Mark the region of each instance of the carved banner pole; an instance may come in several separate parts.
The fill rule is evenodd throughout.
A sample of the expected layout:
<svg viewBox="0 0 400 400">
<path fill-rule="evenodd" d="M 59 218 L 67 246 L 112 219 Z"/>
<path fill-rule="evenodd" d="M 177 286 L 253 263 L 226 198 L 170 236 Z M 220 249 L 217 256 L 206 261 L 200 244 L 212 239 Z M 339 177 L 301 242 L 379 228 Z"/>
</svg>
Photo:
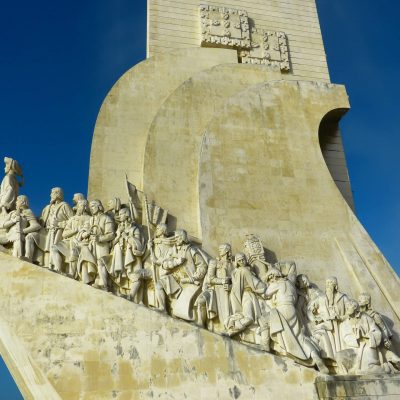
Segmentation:
<svg viewBox="0 0 400 400">
<path fill-rule="evenodd" d="M 132 186 L 135 191 L 137 190 L 135 186 L 131 184 L 128 180 L 128 177 L 126 173 L 125 172 L 125 176 L 126 188 L 129 202 L 129 206 L 131 213 L 133 219 L 134 217 L 135 221 L 138 221 L 138 217 L 139 215 L 136 207 L 134 203 L 133 198 L 130 189 Z"/>
<path fill-rule="evenodd" d="M 147 194 L 144 194 L 144 204 L 146 217 L 147 221 L 148 237 L 148 242 L 152 241 L 151 240 L 150 220 L 148 206 Z M 154 255 L 153 242 L 149 247 L 151 258 L 152 275 L 153 277 L 154 286 L 156 286 L 157 281 L 156 278 L 156 274 L 154 260 Z"/>
</svg>

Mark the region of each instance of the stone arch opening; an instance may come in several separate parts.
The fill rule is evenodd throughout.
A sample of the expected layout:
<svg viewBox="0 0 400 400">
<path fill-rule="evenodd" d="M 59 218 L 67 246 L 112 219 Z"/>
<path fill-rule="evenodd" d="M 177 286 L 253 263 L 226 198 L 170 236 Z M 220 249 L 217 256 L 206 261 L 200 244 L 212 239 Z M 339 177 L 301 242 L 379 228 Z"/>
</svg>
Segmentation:
<svg viewBox="0 0 400 400">
<path fill-rule="evenodd" d="M 335 109 L 326 114 L 322 120 L 319 127 L 319 141 L 322 154 L 329 171 L 340 192 L 352 210 L 354 211 L 354 203 L 345 155 L 342 141 L 342 137 L 339 124 L 340 120 L 348 110 L 346 109 Z"/>
</svg>

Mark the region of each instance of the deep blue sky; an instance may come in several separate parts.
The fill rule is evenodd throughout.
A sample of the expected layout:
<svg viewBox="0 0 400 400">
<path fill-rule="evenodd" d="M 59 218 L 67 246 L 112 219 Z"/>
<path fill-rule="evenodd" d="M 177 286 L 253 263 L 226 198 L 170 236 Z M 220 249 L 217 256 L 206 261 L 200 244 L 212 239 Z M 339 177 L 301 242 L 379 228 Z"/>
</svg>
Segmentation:
<svg viewBox="0 0 400 400">
<path fill-rule="evenodd" d="M 71 199 L 73 192 L 86 192 L 91 138 L 98 111 L 105 96 L 117 79 L 129 68 L 145 58 L 146 0 L 67 0 L 56 1 L 44 0 L 9 2 L 3 0 L 0 15 L 0 156 L 9 155 L 19 160 L 25 171 L 26 185 L 22 191 L 30 196 L 32 208 L 38 213 L 47 202 L 50 188 L 54 186 L 63 186 L 67 199 Z M 400 92 L 399 62 L 400 34 L 398 27 L 399 4 L 392 0 L 317 0 L 332 82 L 345 84 L 353 107 L 342 122 L 342 131 L 358 216 L 375 241 L 398 272 L 400 265 L 399 243 L 400 221 L 400 160 L 398 155 L 400 116 L 398 96 Z"/>
</svg>

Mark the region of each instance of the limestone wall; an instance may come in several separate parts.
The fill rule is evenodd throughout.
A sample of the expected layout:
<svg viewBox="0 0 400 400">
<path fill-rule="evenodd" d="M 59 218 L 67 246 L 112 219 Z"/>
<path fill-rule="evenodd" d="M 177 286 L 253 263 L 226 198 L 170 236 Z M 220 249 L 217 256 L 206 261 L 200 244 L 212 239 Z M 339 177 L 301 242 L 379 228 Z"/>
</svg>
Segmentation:
<svg viewBox="0 0 400 400">
<path fill-rule="evenodd" d="M 2 278 L 0 282 L 0 353 L 13 374 L 17 384 L 27 399 L 88 399 L 96 400 L 105 399 L 233 399 L 270 400 L 280 398 L 284 386 L 287 398 L 313 399 L 316 394 L 314 384 L 317 373 L 314 369 L 302 367 L 288 360 L 265 353 L 159 313 L 41 268 L 0 253 L 0 263 Z"/>
<path fill-rule="evenodd" d="M 292 69 L 287 79 L 294 79 L 315 80 L 329 82 L 330 78 L 320 29 L 315 0 L 287 0 L 283 1 L 267 0 L 210 0 L 206 1 L 190 0 L 148 0 L 148 34 L 147 51 L 148 57 L 161 53 L 168 52 L 178 48 L 198 47 L 200 43 L 200 33 L 199 4 L 207 4 L 247 10 L 249 16 L 258 28 L 285 32 L 288 38 Z"/>
</svg>

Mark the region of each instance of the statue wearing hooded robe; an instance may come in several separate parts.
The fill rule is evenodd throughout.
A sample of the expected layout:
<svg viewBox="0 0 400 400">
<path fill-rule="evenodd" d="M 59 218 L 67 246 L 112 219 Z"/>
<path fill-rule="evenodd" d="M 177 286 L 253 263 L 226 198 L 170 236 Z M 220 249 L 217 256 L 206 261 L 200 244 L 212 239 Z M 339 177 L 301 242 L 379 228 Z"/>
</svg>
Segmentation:
<svg viewBox="0 0 400 400">
<path fill-rule="evenodd" d="M 267 272 L 268 287 L 265 293 L 266 298 L 269 299 L 270 310 L 269 315 L 269 332 L 273 348 L 277 353 L 290 356 L 303 363 L 312 365 L 316 364 L 320 371 L 325 373 L 329 372 L 322 360 L 320 356 L 320 348 L 306 335 L 298 317 L 296 306 L 298 297 L 295 285 L 278 270 L 274 268 Z"/>
<path fill-rule="evenodd" d="M 382 339 L 382 334 L 375 322 L 367 313 L 360 312 L 358 303 L 352 300 L 347 303 L 347 317 L 343 322 L 341 327 L 343 339 L 343 347 L 354 350 L 356 356 L 351 370 L 346 372 L 361 373 L 381 373 L 383 370 L 379 356 L 379 349 Z"/>
<path fill-rule="evenodd" d="M 16 209 L 10 212 L 5 219 L 0 224 L 0 228 L 6 229 L 5 233 L 0 235 L 0 244 L 5 245 L 12 244 L 12 255 L 15 257 L 23 257 L 25 253 L 25 235 L 39 231 L 41 227 L 34 214 L 29 207 L 29 202 L 27 196 L 23 195 L 17 196 L 16 205 Z"/>
<path fill-rule="evenodd" d="M 229 298 L 229 294 L 231 289 L 231 276 L 233 268 L 231 256 L 231 246 L 226 243 L 219 246 L 219 258 L 209 261 L 208 272 L 204 280 L 203 291 L 196 301 L 196 304 L 201 321 L 201 326 L 206 327 L 210 330 L 217 332 L 225 332 L 224 321 L 231 315 L 231 310 Z"/>
<path fill-rule="evenodd" d="M 247 262 L 246 257 L 243 253 L 238 253 L 235 258 L 236 269 L 232 273 L 232 288 L 230 294 L 230 301 L 232 314 L 225 322 L 226 331 L 229 336 L 235 335 L 243 331 L 258 321 L 262 314 L 260 305 L 259 298 L 266 291 L 266 286 L 251 270 Z"/>
<path fill-rule="evenodd" d="M 114 222 L 110 216 L 105 213 L 102 203 L 98 200 L 92 200 L 89 205 L 90 209 L 92 215 L 80 234 L 80 246 L 81 250 L 79 256 L 77 267 L 78 274 L 81 280 L 86 284 L 94 284 L 98 277 L 98 282 L 96 286 L 109 291 L 108 282 L 107 262 L 109 258 L 111 246 L 113 240 L 115 236 L 114 227 Z"/>
<path fill-rule="evenodd" d="M 142 279 L 150 278 L 149 271 L 142 268 L 142 257 L 145 253 L 146 247 L 143 235 L 139 226 L 133 221 L 128 208 L 121 208 L 118 213 L 117 217 L 118 225 L 113 243 L 113 248 L 111 256 L 111 263 L 109 269 L 110 274 L 113 280 L 117 285 L 120 291 L 129 291 L 129 297 L 137 302 L 136 296 L 141 286 Z"/>
<path fill-rule="evenodd" d="M 5 167 L 5 175 L 1 183 L 0 188 L 0 211 L 4 212 L 8 212 L 14 209 L 16 200 L 19 193 L 19 187 L 23 185 L 23 175 L 22 170 L 17 161 L 8 157 L 4 157 Z M 18 182 L 18 177 L 21 177 L 21 182 Z"/>
<path fill-rule="evenodd" d="M 189 242 L 186 231 L 178 229 L 175 233 L 175 240 L 164 259 L 161 261 L 160 276 L 157 284 L 158 298 L 163 302 L 162 297 L 168 299 L 171 313 L 175 316 L 185 320 L 192 321 L 196 319 L 193 310 L 194 303 L 201 290 L 204 278 L 207 272 L 207 263 L 198 249 Z"/>
</svg>

